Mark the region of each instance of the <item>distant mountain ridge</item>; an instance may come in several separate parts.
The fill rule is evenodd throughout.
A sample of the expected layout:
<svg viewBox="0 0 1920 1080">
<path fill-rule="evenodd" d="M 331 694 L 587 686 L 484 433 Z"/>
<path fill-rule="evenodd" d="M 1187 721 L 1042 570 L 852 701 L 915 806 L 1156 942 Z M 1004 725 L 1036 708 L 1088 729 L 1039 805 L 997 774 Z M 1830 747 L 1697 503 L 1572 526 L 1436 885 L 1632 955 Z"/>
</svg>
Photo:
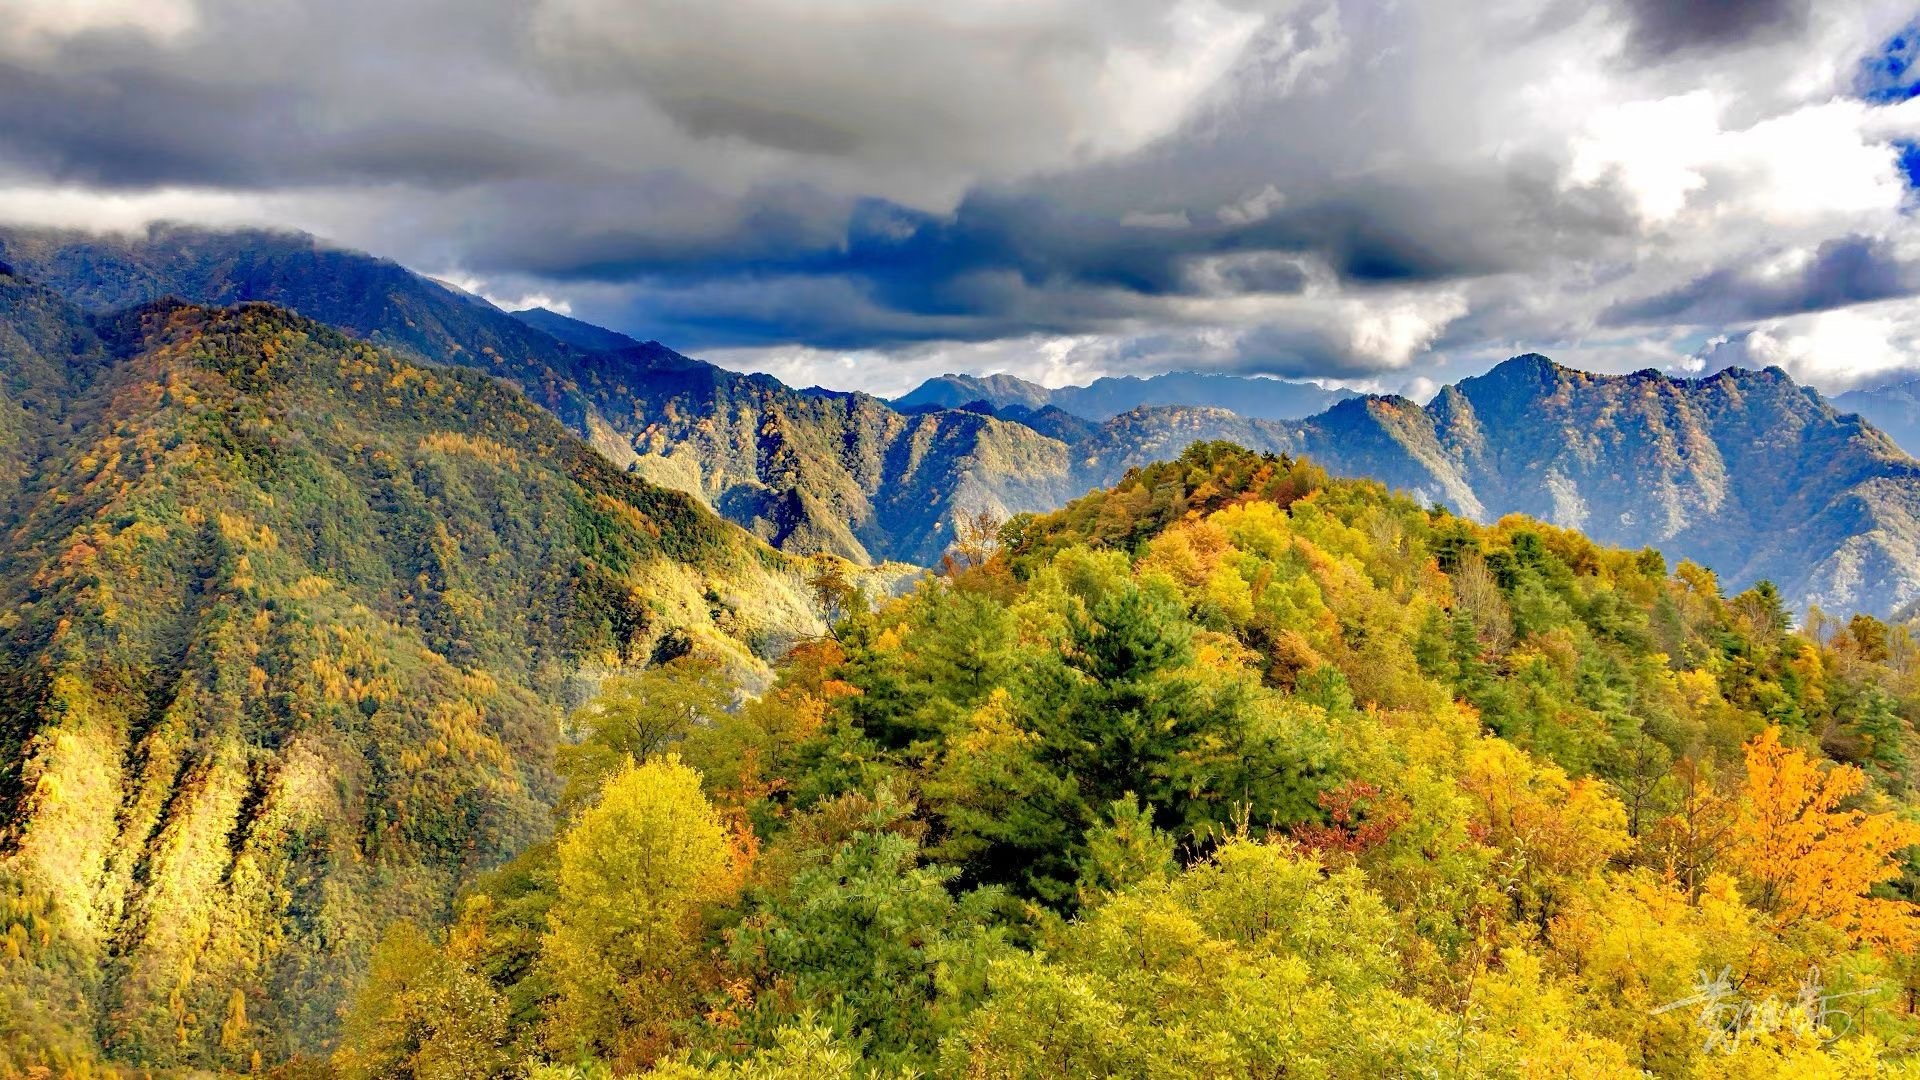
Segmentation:
<svg viewBox="0 0 1920 1080">
<path fill-rule="evenodd" d="M 512 315 L 389 263 L 286 235 L 157 230 L 144 240 L 0 231 L 0 256 L 99 311 L 169 293 L 214 303 L 268 297 L 353 333 L 437 361 L 478 367 L 511 380 L 616 463 L 659 484 L 689 492 L 783 550 L 932 563 L 948 545 L 960 517 L 1048 510 L 1151 461 L 1172 458 L 1194 440 L 1229 440 L 1258 450 L 1308 455 L 1337 473 L 1372 477 L 1482 520 L 1520 512 L 1586 531 L 1607 544 L 1651 547 L 1713 567 L 1731 588 L 1771 578 L 1794 605 L 1885 614 L 1920 597 L 1920 486 L 1915 461 L 1870 423 L 1844 415 L 1776 369 L 1680 380 L 1649 371 L 1622 376 L 1586 374 L 1528 354 L 1441 390 L 1426 406 L 1394 396 L 1345 396 L 1305 418 L 1269 419 L 1209 405 L 1138 405 L 1094 421 L 1052 401 L 1053 392 L 1008 376 L 947 376 L 891 404 L 866 394 L 794 389 L 769 376 L 736 373 L 552 313 Z M 1217 376 L 1235 387 L 1304 385 Z M 597 351 L 578 344 L 618 339 L 628 344 Z M 1116 381 L 1135 390 L 1156 380 Z"/>
<path fill-rule="evenodd" d="M 1351 391 L 1326 389 L 1312 383 L 1201 372 L 1171 372 L 1144 378 L 1135 376 L 1103 377 L 1087 385 L 1049 388 L 1003 373 L 984 376 L 949 374 L 932 378 L 891 403 L 904 410 L 927 407 L 957 408 L 981 400 L 998 408 L 1015 407 L 1038 411 L 1050 405 L 1084 419 L 1100 422 L 1141 407 L 1164 406 L 1224 408 L 1250 419 L 1282 420 L 1303 418 L 1321 412 L 1340 400 L 1355 396 Z"/>
<path fill-rule="evenodd" d="M 1712 567 L 1730 584 L 1770 579 L 1797 604 L 1886 614 L 1920 595 L 1920 464 L 1869 423 L 1842 413 L 1779 369 L 1724 371 L 1703 379 L 1675 379 L 1650 370 L 1621 376 L 1588 374 L 1527 354 L 1444 389 L 1425 408 L 1402 398 L 1371 398 L 1343 404 L 1304 425 L 1296 448 L 1337 472 L 1380 478 L 1484 520 L 1518 512 L 1582 531 L 1604 544 L 1653 547 Z"/>
<path fill-rule="evenodd" d="M 1483 521 L 1517 513 L 1585 532 L 1603 544 L 1658 548 L 1673 559 L 1690 559 L 1716 570 L 1731 587 L 1771 579 L 1796 607 L 1887 615 L 1920 598 L 1920 464 L 1870 423 L 1843 413 L 1779 369 L 1724 371 L 1702 379 L 1677 379 L 1650 370 L 1619 376 L 1584 373 L 1529 353 L 1442 389 L 1426 406 L 1398 396 L 1351 397 L 1299 422 L 1252 419 L 1224 409 L 1141 407 L 1111 418 L 1071 447 L 1076 478 L 1114 484 L 1123 469 L 1173 457 L 1193 441 L 1227 440 L 1257 450 L 1307 456 L 1337 474 L 1370 477 Z"/>
<path fill-rule="evenodd" d="M 589 352 L 607 351 L 640 346 L 641 342 L 629 336 L 541 307 L 531 307 L 508 312 L 513 318 L 570 346 Z"/>
<path fill-rule="evenodd" d="M 1857 389 L 1840 394 L 1831 399 L 1834 407 L 1844 413 L 1858 414 L 1886 433 L 1909 453 L 1920 457 L 1920 378 L 1869 389 Z"/>
</svg>

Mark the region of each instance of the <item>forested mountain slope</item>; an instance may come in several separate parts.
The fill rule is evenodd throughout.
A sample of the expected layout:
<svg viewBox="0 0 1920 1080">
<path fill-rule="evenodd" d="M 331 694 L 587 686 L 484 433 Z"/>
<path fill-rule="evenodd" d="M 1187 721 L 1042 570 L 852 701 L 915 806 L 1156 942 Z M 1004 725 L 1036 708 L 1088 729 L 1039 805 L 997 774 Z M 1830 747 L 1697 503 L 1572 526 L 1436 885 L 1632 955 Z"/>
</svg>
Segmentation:
<svg viewBox="0 0 1920 1080">
<path fill-rule="evenodd" d="M 953 539 L 955 520 L 984 509 L 999 516 L 1056 506 L 1078 491 L 1069 485 L 1063 445 L 1024 425 L 960 410 L 905 416 L 868 394 L 796 391 L 770 376 L 738 373 L 685 357 L 654 342 L 594 357 L 603 370 L 618 372 L 623 390 L 597 398 L 592 423 L 620 434 L 594 440 L 609 456 L 661 484 L 698 493 L 720 512 L 785 550 L 832 552 L 859 559 L 934 563 Z"/>
<path fill-rule="evenodd" d="M 819 632 L 804 569 L 685 497 L 623 474 L 508 385 L 474 371 L 426 366 L 266 305 L 218 311 L 171 302 L 130 310 L 95 329 L 53 293 L 0 273 L 0 412 L 12 449 L 0 543 L 0 1074 L 36 1060 L 71 1066 L 102 1054 L 126 1065 L 238 1069 L 326 1046 L 381 927 L 393 917 L 440 918 L 458 884 L 545 833 L 561 714 L 601 670 L 696 651 L 749 676 L 790 642 Z"/>
<path fill-rule="evenodd" d="M 532 307 L 508 312 L 516 319 L 568 345 L 587 352 L 602 351 L 639 346 L 641 342 L 626 335 L 540 307 Z"/>
<path fill-rule="evenodd" d="M 260 299 L 436 362 L 470 365 L 508 378 L 622 466 L 639 463 L 646 476 L 698 496 L 757 535 L 796 552 L 830 552 L 862 560 L 935 561 L 952 538 L 954 521 L 985 508 L 1000 514 L 1050 507 L 1079 492 L 1065 486 L 1062 450 L 1026 426 L 966 413 L 905 418 L 869 395 L 798 392 L 769 377 L 744 375 L 689 359 L 653 343 L 600 352 L 571 345 L 499 309 L 379 258 L 325 246 L 304 235 L 157 226 L 143 235 L 113 236 L 38 230 L 0 230 L 0 257 L 97 313 L 172 295 L 208 305 Z M 548 325 L 578 343 L 586 338 L 548 321 Z"/>
<path fill-rule="evenodd" d="M 562 811 L 555 837 L 476 885 L 451 928 L 393 927 L 330 1065 L 346 1079 L 528 1071 L 544 1080 L 581 1070 L 668 1080 L 1043 1077 L 1856 1078 L 1911 1076 L 1920 1041 L 1914 727 L 1920 708 L 1920 642 L 1868 616 L 1792 629 L 1774 590 L 1725 593 L 1709 571 L 1520 517 L 1484 526 L 1296 460 L 1206 443 L 1047 516 L 1021 516 L 906 598 L 849 607 L 830 635 L 791 654 L 774 689 L 740 710 L 689 721 L 621 695 L 566 763 L 572 788 L 593 792 Z M 692 669 L 651 673 L 648 695 L 700 693 L 707 677 Z"/>
<path fill-rule="evenodd" d="M 1517 512 L 1583 531 L 1604 543 L 1651 547 L 1710 566 L 1732 584 L 1773 580 L 1798 608 L 1814 603 L 1834 612 L 1866 611 L 1883 617 L 1920 594 L 1920 465 L 1872 426 L 1837 410 L 1777 369 L 1724 371 L 1705 379 L 1681 380 L 1649 371 L 1617 377 L 1578 372 L 1532 354 L 1507 361 L 1486 374 L 1446 387 L 1424 408 L 1403 399 L 1375 398 L 1344 403 L 1302 425 L 1296 448 L 1340 474 L 1372 476 L 1486 521 Z"/>
<path fill-rule="evenodd" d="M 1073 447 L 1078 479 L 1109 485 L 1127 468 L 1169 458 L 1194 440 L 1227 440 L 1255 449 L 1305 454 L 1339 475 L 1370 477 L 1485 522 L 1518 512 L 1585 532 L 1606 543 L 1651 547 L 1710 566 L 1732 584 L 1772 580 L 1798 611 L 1816 604 L 1831 612 L 1863 611 L 1884 617 L 1920 596 L 1920 465 L 1870 424 L 1843 414 L 1779 370 L 1727 370 L 1705 379 L 1683 380 L 1648 372 L 1619 376 L 1586 374 L 1529 354 L 1444 389 L 1426 406 L 1395 396 L 1352 398 L 1301 422 L 1251 420 L 1221 409 L 1143 408 L 1114 417 Z"/>
</svg>

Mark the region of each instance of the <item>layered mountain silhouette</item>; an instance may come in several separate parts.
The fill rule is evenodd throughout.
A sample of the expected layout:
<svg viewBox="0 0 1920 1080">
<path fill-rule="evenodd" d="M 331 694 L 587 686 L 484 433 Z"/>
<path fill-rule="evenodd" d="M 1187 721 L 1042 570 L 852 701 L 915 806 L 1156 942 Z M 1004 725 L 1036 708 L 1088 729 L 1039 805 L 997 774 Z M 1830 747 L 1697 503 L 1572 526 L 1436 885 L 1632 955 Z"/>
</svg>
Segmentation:
<svg viewBox="0 0 1920 1080">
<path fill-rule="evenodd" d="M 1911 454 L 1920 454 L 1920 380 L 1911 380 L 1870 389 L 1853 390 L 1835 396 L 1831 402 L 1840 412 L 1857 414 L 1886 433 Z"/>
<path fill-rule="evenodd" d="M 1250 419 L 1295 419 L 1316 414 L 1342 399 L 1354 396 L 1350 391 L 1325 389 L 1311 383 L 1196 372 L 1171 372 L 1144 378 L 1129 376 L 1100 378 L 1087 385 L 1047 388 L 1005 373 L 982 376 L 951 374 L 934 377 L 892 403 L 905 411 L 926 407 L 957 408 L 982 400 L 997 409 L 1017 407 L 1038 411 L 1050 406 L 1087 420 L 1102 421 L 1144 406 L 1181 406 L 1225 408 Z"/>
<path fill-rule="evenodd" d="M 1527 355 L 1444 389 L 1426 406 L 1402 398 L 1346 395 L 1307 384 L 1212 375 L 1100 380 L 1088 387 L 1051 390 L 1008 376 L 945 376 L 892 403 L 864 394 L 792 389 L 770 376 L 737 373 L 549 311 L 507 312 L 379 258 L 329 248 L 305 236 L 158 228 L 139 236 L 106 239 L 74 233 L 0 231 L 0 257 L 96 314 L 170 295 L 212 305 L 264 299 L 429 361 L 474 366 L 509 379 L 622 469 L 697 497 L 762 538 L 790 552 L 831 552 L 864 561 L 935 562 L 964 516 L 1046 510 L 1200 440 L 1225 440 L 1268 451 L 1308 455 L 1338 473 L 1372 477 L 1480 519 L 1527 512 L 1617 545 L 1648 546 L 1713 567 L 1731 588 L 1770 578 L 1795 605 L 1888 614 L 1920 596 L 1920 466 L 1871 423 L 1843 413 L 1775 368 L 1677 380 L 1651 371 L 1622 376 L 1591 375 Z M 1237 405 L 1165 404 L 1225 398 Z"/>
</svg>

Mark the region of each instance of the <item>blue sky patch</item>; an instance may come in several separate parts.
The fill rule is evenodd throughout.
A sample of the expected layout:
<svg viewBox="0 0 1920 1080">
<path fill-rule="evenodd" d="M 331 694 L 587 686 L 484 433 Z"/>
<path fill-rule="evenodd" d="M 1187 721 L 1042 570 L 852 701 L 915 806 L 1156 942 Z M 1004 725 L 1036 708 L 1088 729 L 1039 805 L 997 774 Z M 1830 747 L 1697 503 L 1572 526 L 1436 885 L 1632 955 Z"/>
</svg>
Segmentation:
<svg viewBox="0 0 1920 1080">
<path fill-rule="evenodd" d="M 1861 97 L 1876 104 L 1890 104 L 1905 101 L 1920 95 L 1920 72 L 1914 65 L 1920 58 L 1920 20 L 1915 20 L 1884 42 L 1874 54 L 1862 61 L 1857 87 Z"/>
</svg>

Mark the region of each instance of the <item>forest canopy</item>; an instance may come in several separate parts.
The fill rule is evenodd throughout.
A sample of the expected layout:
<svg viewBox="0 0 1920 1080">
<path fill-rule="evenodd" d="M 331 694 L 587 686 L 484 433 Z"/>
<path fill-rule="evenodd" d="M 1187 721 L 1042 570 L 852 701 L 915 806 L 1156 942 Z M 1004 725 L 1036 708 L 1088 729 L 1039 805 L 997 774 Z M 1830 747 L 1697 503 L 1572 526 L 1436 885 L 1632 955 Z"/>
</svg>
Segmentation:
<svg viewBox="0 0 1920 1080">
<path fill-rule="evenodd" d="M 830 634 L 790 650 L 769 691 L 716 710 L 712 671 L 693 656 L 650 671 L 657 693 L 616 684 L 606 704 L 585 708 L 554 835 L 468 887 L 449 926 L 392 926 L 331 1059 L 306 1063 L 352 1080 L 405 1076 L 897 1077 L 1184 1076 L 1909 1076 L 1920 1031 L 1913 722 L 1920 713 L 1920 648 L 1905 628 L 1813 612 L 1798 629 L 1768 586 L 1725 597 L 1710 571 L 1516 517 L 1486 527 L 1287 458 L 1204 443 L 1052 515 L 1016 517 L 903 597 L 843 605 Z"/>
</svg>

